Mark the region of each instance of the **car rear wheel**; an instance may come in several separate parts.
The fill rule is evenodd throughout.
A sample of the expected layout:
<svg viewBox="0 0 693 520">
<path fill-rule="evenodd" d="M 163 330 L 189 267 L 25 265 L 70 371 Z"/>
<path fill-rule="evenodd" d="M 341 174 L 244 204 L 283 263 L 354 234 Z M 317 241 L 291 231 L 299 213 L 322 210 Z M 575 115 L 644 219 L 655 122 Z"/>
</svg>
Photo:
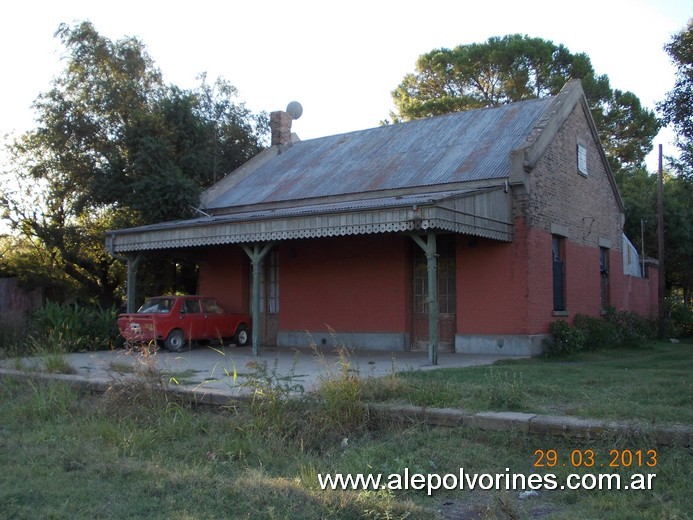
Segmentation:
<svg viewBox="0 0 693 520">
<path fill-rule="evenodd" d="M 165 341 L 165 345 L 166 349 L 172 352 L 179 352 L 183 347 L 185 343 L 185 338 L 182 330 L 176 329 L 169 333 Z"/>
<path fill-rule="evenodd" d="M 242 325 L 237 329 L 234 339 L 234 343 L 238 346 L 245 346 L 249 343 L 250 335 L 246 326 Z"/>
</svg>

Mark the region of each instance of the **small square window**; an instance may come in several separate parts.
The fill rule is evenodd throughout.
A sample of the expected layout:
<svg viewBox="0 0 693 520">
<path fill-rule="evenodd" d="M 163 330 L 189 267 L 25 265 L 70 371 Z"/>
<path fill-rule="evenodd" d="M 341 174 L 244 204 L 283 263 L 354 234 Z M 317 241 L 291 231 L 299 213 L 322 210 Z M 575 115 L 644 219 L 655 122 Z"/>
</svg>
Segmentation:
<svg viewBox="0 0 693 520">
<path fill-rule="evenodd" d="M 577 144 L 577 168 L 579 173 L 586 176 L 588 175 L 587 164 L 587 150 L 585 146 L 581 144 Z"/>
</svg>

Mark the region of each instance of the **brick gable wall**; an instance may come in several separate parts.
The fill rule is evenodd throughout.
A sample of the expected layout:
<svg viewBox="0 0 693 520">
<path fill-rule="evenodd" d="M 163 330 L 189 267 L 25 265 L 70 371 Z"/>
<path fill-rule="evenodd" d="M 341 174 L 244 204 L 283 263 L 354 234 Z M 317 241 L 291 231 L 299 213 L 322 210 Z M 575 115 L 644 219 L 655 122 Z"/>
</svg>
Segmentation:
<svg viewBox="0 0 693 520">
<path fill-rule="evenodd" d="M 649 318 L 656 310 L 651 281 L 624 275 L 623 269 L 622 248 L 622 229 L 623 215 L 606 166 L 602 160 L 599 144 L 593 136 L 582 103 L 578 102 L 529 176 L 530 187 L 527 193 L 520 191 L 514 195 L 514 211 L 516 222 L 516 239 L 525 241 L 528 253 L 527 272 L 527 327 L 530 332 L 548 332 L 548 323 L 559 318 L 570 320 L 578 313 L 599 315 L 601 310 L 600 293 L 600 245 L 609 248 L 609 304 L 620 310 L 633 310 Z M 551 234 L 559 234 L 565 238 L 566 301 L 567 313 L 553 313 Z M 587 176 L 577 172 L 577 144 L 585 146 L 587 153 Z"/>
<path fill-rule="evenodd" d="M 593 138 L 582 104 L 578 103 L 565 123 L 557 133 L 553 142 L 530 174 L 531 187 L 526 202 L 525 220 L 529 227 L 551 232 L 552 226 L 561 226 L 567 233 L 566 239 L 575 244 L 590 247 L 598 247 L 600 238 L 610 240 L 612 251 L 621 251 L 622 217 L 618 202 L 599 152 L 599 145 Z M 577 147 L 578 141 L 587 148 L 588 175 L 584 176 L 577 171 Z"/>
</svg>

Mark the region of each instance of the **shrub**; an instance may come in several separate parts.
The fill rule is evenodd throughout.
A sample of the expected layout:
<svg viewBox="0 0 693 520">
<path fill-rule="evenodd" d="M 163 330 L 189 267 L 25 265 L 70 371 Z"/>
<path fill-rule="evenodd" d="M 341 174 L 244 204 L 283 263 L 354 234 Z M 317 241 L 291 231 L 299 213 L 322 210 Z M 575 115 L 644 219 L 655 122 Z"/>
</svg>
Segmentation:
<svg viewBox="0 0 693 520">
<path fill-rule="evenodd" d="M 623 311 L 617 312 L 613 309 L 609 309 L 605 316 L 606 323 L 610 324 L 615 332 L 615 345 L 619 348 L 630 348 L 639 347 L 656 338 L 656 331 L 655 324 L 651 321 L 645 319 L 636 313 L 631 311 Z"/>
<path fill-rule="evenodd" d="M 584 348 L 587 350 L 595 350 L 609 348 L 615 348 L 620 342 L 619 338 L 620 334 L 616 325 L 612 322 L 607 320 L 603 317 L 595 317 L 582 314 L 577 314 L 573 321 L 573 326 L 583 332 L 585 336 L 585 341 Z"/>
<path fill-rule="evenodd" d="M 585 331 L 569 324 L 563 320 L 558 320 L 550 324 L 551 339 L 545 342 L 548 355 L 558 355 L 574 353 L 584 349 L 586 344 L 587 336 Z"/>
<path fill-rule="evenodd" d="M 670 318 L 670 335 L 677 338 L 684 338 L 693 336 L 693 307 L 685 304 L 682 297 L 673 296 L 668 298 L 666 303 Z"/>
<path fill-rule="evenodd" d="M 118 336 L 117 319 L 117 311 L 115 307 L 104 309 L 48 302 L 45 306 L 33 313 L 30 319 L 29 327 L 31 331 L 27 345 L 42 345 L 47 351 L 73 352 L 109 348 L 116 340 Z"/>
<path fill-rule="evenodd" d="M 595 317 L 577 313 L 571 325 L 561 319 L 550 325 L 551 339 L 545 342 L 548 355 L 570 354 L 582 350 L 592 350 L 614 348 L 635 348 L 639 347 L 655 338 L 655 328 L 654 323 L 641 317 L 637 313 L 626 311 L 618 312 L 610 308 L 603 317 Z"/>
</svg>

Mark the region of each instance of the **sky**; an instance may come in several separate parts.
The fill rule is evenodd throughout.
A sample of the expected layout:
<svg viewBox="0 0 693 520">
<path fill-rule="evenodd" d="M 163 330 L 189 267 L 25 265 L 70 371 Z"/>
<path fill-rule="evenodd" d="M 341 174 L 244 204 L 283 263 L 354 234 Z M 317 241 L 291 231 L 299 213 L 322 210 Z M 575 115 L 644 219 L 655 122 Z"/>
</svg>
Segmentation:
<svg viewBox="0 0 693 520">
<path fill-rule="evenodd" d="M 304 115 L 293 123 L 293 130 L 302 140 L 376 127 L 394 109 L 390 94 L 407 73 L 414 72 L 417 57 L 433 49 L 485 41 L 492 36 L 520 33 L 565 45 L 571 53 L 587 53 L 597 73 L 608 75 L 612 88 L 634 92 L 645 106 L 654 109 L 674 84 L 675 69 L 662 47 L 693 18 L 693 4 L 688 0 L 586 0 L 576 2 L 497 0 L 493 1 L 437 0 L 352 0 L 348 2 L 296 0 L 196 0 L 121 0 L 114 2 L 72 0 L 50 1 L 25 0 L 4 5 L 0 26 L 0 135 L 25 131 L 35 127 L 31 104 L 62 70 L 62 46 L 54 34 L 61 23 L 73 24 L 89 19 L 100 34 L 114 41 L 130 35 L 140 39 L 167 82 L 186 89 L 199 85 L 198 74 L 206 73 L 209 81 L 222 76 L 239 90 L 238 100 L 254 112 L 284 110 L 290 101 L 299 101 Z M 665 147 L 664 153 L 674 153 L 671 132 L 663 131 L 654 142 Z M 656 170 L 656 158 L 648 158 L 648 167 Z"/>
</svg>

